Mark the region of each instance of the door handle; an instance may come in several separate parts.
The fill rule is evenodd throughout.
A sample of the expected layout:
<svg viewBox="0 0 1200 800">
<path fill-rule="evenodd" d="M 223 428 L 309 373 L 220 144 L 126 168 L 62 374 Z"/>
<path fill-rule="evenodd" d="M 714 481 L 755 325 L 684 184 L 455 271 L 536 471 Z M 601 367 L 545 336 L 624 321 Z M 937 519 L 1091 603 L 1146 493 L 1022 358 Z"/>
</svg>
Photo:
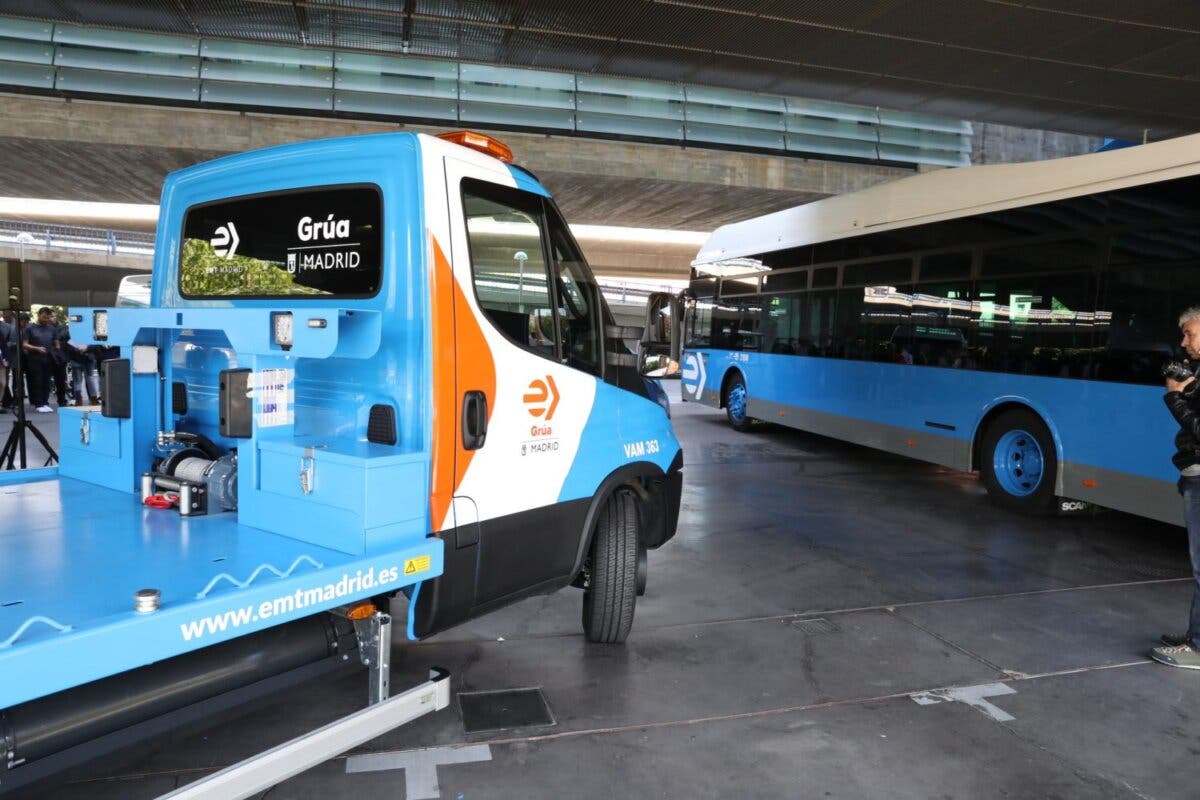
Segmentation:
<svg viewBox="0 0 1200 800">
<path fill-rule="evenodd" d="M 480 449 L 485 444 L 488 420 L 486 395 L 481 391 L 469 391 L 464 394 L 462 410 L 462 431 L 463 449 L 468 450 Z"/>
</svg>

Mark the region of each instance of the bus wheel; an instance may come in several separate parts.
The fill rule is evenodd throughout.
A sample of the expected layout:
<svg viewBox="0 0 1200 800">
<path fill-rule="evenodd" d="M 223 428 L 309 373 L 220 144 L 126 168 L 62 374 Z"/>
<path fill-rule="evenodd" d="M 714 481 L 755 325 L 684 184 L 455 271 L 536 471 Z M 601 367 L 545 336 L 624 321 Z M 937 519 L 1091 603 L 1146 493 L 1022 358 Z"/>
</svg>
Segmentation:
<svg viewBox="0 0 1200 800">
<path fill-rule="evenodd" d="M 753 421 L 747 414 L 747 407 L 748 397 L 743 378 L 735 376 L 730 383 L 726 391 L 725 404 L 728 422 L 737 431 L 744 432 L 749 430 Z"/>
<path fill-rule="evenodd" d="M 988 427 L 983 438 L 980 458 L 982 478 L 991 500 L 997 505 L 1030 514 L 1045 514 L 1053 510 L 1055 502 L 1054 487 L 1057 465 L 1057 456 L 1049 430 L 1038 416 L 1027 410 L 1014 409 L 1000 414 Z"/>
<path fill-rule="evenodd" d="M 583 625 L 586 636 L 591 642 L 620 643 L 628 637 L 633 621 L 638 587 L 639 517 L 636 497 L 629 491 L 618 491 L 608 498 L 600 512 L 590 552 L 588 578 L 583 599 Z"/>
</svg>

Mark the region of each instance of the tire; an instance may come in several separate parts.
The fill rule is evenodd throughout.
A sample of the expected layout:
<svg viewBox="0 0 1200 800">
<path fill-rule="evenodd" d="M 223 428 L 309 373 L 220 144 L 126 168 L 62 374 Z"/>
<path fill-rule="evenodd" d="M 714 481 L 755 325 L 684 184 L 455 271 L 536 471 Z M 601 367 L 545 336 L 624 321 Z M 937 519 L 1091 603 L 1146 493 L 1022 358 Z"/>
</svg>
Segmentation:
<svg viewBox="0 0 1200 800">
<path fill-rule="evenodd" d="M 583 627 L 588 640 L 599 643 L 620 643 L 626 639 L 632 626 L 636 604 L 639 543 L 639 517 L 636 497 L 629 491 L 618 491 L 609 498 L 600 512 L 590 551 L 587 582 L 583 599 Z"/>
<path fill-rule="evenodd" d="M 981 476 L 991 501 L 999 506 L 1031 515 L 1051 514 L 1055 506 L 1055 482 L 1057 471 L 1057 456 L 1053 440 L 1047 427 L 1038 415 L 1023 409 L 1015 409 L 1001 413 L 985 430 L 980 452 Z"/>
<path fill-rule="evenodd" d="M 648 579 L 648 552 L 646 546 L 639 543 L 637 560 L 636 581 L 636 593 L 639 598 L 645 595 Z"/>
<path fill-rule="evenodd" d="M 739 374 L 735 374 L 727 385 L 724 399 L 728 422 L 733 429 L 742 432 L 748 431 L 753 423 L 753 419 L 746 414 L 748 397 L 743 377 Z"/>
</svg>

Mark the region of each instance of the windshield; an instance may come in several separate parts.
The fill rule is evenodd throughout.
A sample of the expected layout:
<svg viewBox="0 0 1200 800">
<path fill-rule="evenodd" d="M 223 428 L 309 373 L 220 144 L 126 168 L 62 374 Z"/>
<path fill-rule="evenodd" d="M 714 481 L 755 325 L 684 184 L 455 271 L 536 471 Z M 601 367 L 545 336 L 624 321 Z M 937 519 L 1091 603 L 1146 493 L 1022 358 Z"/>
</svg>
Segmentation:
<svg viewBox="0 0 1200 800">
<path fill-rule="evenodd" d="M 150 303 L 151 275 L 135 275 L 122 278 L 117 291 L 115 307 L 137 307 L 141 308 L 148 307 Z"/>
</svg>

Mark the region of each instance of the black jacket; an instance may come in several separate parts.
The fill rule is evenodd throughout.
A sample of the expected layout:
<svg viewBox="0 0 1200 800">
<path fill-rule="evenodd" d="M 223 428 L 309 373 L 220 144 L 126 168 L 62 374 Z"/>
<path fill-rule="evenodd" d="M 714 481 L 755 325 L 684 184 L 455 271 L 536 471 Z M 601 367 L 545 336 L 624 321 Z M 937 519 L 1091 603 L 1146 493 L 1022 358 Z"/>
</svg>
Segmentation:
<svg viewBox="0 0 1200 800">
<path fill-rule="evenodd" d="M 1171 459 L 1177 469 L 1182 470 L 1187 467 L 1200 463 L 1200 393 L 1197 389 L 1200 380 L 1189 385 L 1184 392 L 1167 392 L 1163 398 L 1172 415 L 1180 425 L 1180 429 L 1175 438 L 1176 453 Z"/>
</svg>

